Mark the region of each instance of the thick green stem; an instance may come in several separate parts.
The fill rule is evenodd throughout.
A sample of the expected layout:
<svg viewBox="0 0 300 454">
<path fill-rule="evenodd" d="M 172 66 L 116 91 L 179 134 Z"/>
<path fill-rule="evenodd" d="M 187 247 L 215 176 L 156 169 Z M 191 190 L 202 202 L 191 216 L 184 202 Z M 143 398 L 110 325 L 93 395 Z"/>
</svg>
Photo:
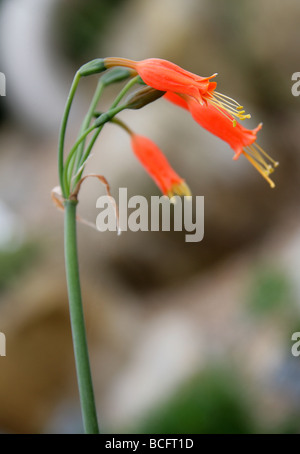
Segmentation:
<svg viewBox="0 0 300 454">
<path fill-rule="evenodd" d="M 83 310 L 81 296 L 77 248 L 76 229 L 76 207 L 77 203 L 68 199 L 65 203 L 65 260 L 70 314 L 73 342 L 78 384 L 83 422 L 85 433 L 90 434 L 98 434 L 99 432 L 94 395 L 91 374 L 88 351 Z"/>
</svg>

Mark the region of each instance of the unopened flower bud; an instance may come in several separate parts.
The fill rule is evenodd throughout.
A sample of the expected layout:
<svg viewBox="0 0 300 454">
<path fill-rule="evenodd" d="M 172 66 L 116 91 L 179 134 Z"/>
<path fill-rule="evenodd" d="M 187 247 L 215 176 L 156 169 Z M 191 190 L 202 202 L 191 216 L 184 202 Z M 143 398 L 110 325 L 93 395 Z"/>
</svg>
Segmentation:
<svg viewBox="0 0 300 454">
<path fill-rule="evenodd" d="M 105 65 L 104 64 L 104 59 L 98 58 L 100 59 L 95 59 L 83 65 L 79 70 L 80 75 L 82 76 L 86 76 L 99 73 L 104 71 L 107 69 Z"/>
<path fill-rule="evenodd" d="M 129 95 L 125 102 L 127 106 L 128 109 L 139 109 L 156 100 L 163 96 L 165 92 L 154 89 L 152 87 L 146 86 L 142 88 Z"/>
<path fill-rule="evenodd" d="M 125 68 L 114 68 L 106 73 L 101 77 L 101 81 L 103 85 L 107 86 L 113 83 L 116 83 L 121 82 L 126 79 L 127 79 L 132 76 L 133 71 L 131 69 Z"/>
</svg>

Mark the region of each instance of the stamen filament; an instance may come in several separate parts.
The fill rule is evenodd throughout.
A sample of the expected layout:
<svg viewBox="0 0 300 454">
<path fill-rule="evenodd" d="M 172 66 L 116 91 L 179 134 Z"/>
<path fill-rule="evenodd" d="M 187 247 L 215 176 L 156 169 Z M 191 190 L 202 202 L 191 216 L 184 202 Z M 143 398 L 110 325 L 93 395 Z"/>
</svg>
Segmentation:
<svg viewBox="0 0 300 454">
<path fill-rule="evenodd" d="M 248 119 L 246 118 L 251 118 L 251 114 L 246 114 L 243 106 L 241 106 L 238 102 L 231 98 L 227 96 L 217 92 L 213 92 L 208 95 L 211 95 L 206 97 L 207 101 L 211 103 L 214 107 L 218 107 L 222 109 L 224 116 L 224 111 L 228 112 L 228 113 L 234 117 L 236 117 L 241 120 Z"/>
<path fill-rule="evenodd" d="M 275 186 L 274 182 L 269 178 L 268 173 L 266 173 L 266 171 L 260 167 L 258 163 L 254 160 L 248 154 L 243 151 L 243 153 L 249 161 L 258 171 L 263 177 L 269 183 L 271 188 L 274 188 Z"/>
<path fill-rule="evenodd" d="M 233 126 L 236 126 L 236 121 L 234 119 L 230 118 L 229 114 L 228 116 L 227 113 L 227 112 L 218 107 L 218 105 L 213 102 L 210 102 L 220 113 L 230 120 L 233 124 Z"/>
<path fill-rule="evenodd" d="M 243 107 L 236 101 L 234 100 L 230 100 L 232 99 L 225 96 L 225 95 L 223 96 L 219 93 L 214 91 L 213 94 L 213 96 L 216 98 L 218 98 L 223 101 L 221 102 L 225 102 L 229 105 L 231 105 L 237 108 Z M 224 99 L 225 97 L 225 101 Z"/>
<path fill-rule="evenodd" d="M 279 162 L 274 160 L 274 159 L 269 156 L 259 145 L 255 143 L 256 146 L 261 153 L 268 159 L 273 163 L 274 167 L 277 167 L 279 164 Z"/>
<path fill-rule="evenodd" d="M 230 101 L 235 104 L 235 105 L 240 106 L 240 105 L 237 101 L 230 97 L 222 93 L 221 93 L 214 91 L 214 95 L 216 95 L 222 98 L 224 98 Z"/>
<path fill-rule="evenodd" d="M 266 180 L 270 185 L 273 189 L 275 186 L 274 182 L 269 178 L 269 175 L 274 172 L 275 168 L 280 164 L 273 159 L 256 143 L 248 146 L 244 148 L 242 152 L 244 155 L 258 171 Z M 266 159 L 269 161 L 267 163 Z"/>
<path fill-rule="evenodd" d="M 253 145 L 251 145 L 247 147 L 248 149 L 251 153 L 253 158 L 264 167 L 266 168 L 266 170 L 272 169 L 272 166 L 265 161 L 264 157 L 260 154 L 258 150 L 257 151 Z"/>
<path fill-rule="evenodd" d="M 230 105 L 227 105 L 219 100 L 213 97 L 211 98 L 207 98 L 208 103 L 209 102 L 216 107 L 218 106 L 219 107 L 223 110 L 223 115 L 225 110 L 227 112 L 231 115 L 240 119 L 241 120 L 243 120 L 247 118 L 251 118 L 251 115 L 249 114 L 245 114 L 245 110 L 241 111 L 236 108 Z"/>
</svg>

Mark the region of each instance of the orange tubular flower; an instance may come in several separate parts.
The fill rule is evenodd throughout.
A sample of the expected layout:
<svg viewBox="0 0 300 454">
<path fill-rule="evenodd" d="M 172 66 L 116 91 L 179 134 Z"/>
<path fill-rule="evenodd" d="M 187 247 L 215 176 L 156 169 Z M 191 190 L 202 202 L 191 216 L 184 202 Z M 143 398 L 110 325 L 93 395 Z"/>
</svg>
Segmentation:
<svg viewBox="0 0 300 454">
<path fill-rule="evenodd" d="M 217 75 L 215 74 L 208 77 L 202 77 L 185 70 L 171 62 L 162 59 L 154 58 L 147 59 L 140 61 L 135 61 L 123 58 L 108 57 L 104 59 L 105 68 L 109 68 L 115 66 L 124 66 L 135 70 L 144 82 L 146 84 L 160 91 L 186 95 L 197 101 L 200 104 L 212 104 L 226 116 L 235 124 L 235 120 L 231 117 L 236 117 L 242 120 L 246 118 L 250 118 L 250 115 L 245 113 L 242 106 L 232 99 L 215 91 L 216 83 L 209 80 Z"/>
<path fill-rule="evenodd" d="M 255 129 L 251 130 L 247 129 L 237 122 L 234 127 L 232 123 L 233 117 L 227 118 L 228 114 L 225 117 L 219 109 L 210 104 L 204 105 L 199 104 L 189 97 L 182 97 L 172 93 L 166 93 L 165 98 L 170 101 L 181 107 L 189 110 L 194 120 L 207 130 L 228 143 L 235 153 L 233 159 L 237 160 L 242 153 L 269 183 L 272 188 L 276 186 L 269 176 L 278 164 L 256 143 L 257 132 L 263 127 L 260 123 Z"/>
<path fill-rule="evenodd" d="M 153 141 L 143 136 L 132 133 L 131 136 L 131 142 L 134 153 L 142 165 L 152 178 L 165 196 L 172 197 L 175 195 L 186 196 L 190 196 L 191 193 L 188 187 L 182 178 L 174 171 L 161 151 Z"/>
</svg>

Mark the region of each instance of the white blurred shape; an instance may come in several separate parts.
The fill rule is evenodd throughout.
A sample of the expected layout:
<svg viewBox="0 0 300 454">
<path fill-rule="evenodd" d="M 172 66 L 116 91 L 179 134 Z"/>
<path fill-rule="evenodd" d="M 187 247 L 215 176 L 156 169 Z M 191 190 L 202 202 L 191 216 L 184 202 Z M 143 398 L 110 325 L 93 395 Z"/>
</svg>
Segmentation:
<svg viewBox="0 0 300 454">
<path fill-rule="evenodd" d="M 22 223 L 20 218 L 10 210 L 4 202 L 0 198 L 0 250 L 16 249 L 20 246 L 23 241 L 24 237 L 24 227 Z"/>
<path fill-rule="evenodd" d="M 54 25 L 51 26 L 51 13 L 58 0 L 4 0 L 1 6 L 0 23 L 0 45 L 1 69 L 6 75 L 7 88 L 6 92 L 7 102 L 14 114 L 27 123 L 34 125 L 37 130 L 41 128 L 45 131 L 56 131 L 60 121 L 66 97 L 62 79 L 63 68 L 51 49 L 50 33 L 54 32 Z"/>
</svg>

